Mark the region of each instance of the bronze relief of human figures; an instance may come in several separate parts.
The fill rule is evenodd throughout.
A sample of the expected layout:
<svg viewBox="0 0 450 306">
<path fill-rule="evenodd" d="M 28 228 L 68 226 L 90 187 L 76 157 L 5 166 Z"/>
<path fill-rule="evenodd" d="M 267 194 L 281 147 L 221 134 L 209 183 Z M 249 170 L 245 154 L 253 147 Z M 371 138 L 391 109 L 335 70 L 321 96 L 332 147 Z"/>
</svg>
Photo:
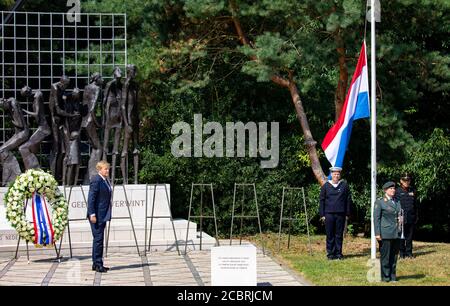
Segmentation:
<svg viewBox="0 0 450 306">
<path fill-rule="evenodd" d="M 63 130 L 64 128 L 64 117 L 69 117 L 78 116 L 75 114 L 68 114 L 64 109 L 64 99 L 65 91 L 71 80 L 66 76 L 62 76 L 59 82 L 52 84 L 49 99 L 49 103 L 53 141 L 53 145 L 50 163 L 50 169 L 57 180 L 61 180 L 63 169 L 63 160 L 65 152 L 65 146 Z"/>
<path fill-rule="evenodd" d="M 128 184 L 128 147 L 131 139 L 133 141 L 134 179 L 134 183 L 137 184 L 138 180 L 139 153 L 138 144 L 139 123 L 138 102 L 138 86 L 135 80 L 137 70 L 135 65 L 127 65 L 127 77 L 124 83 L 122 95 L 122 113 L 124 125 L 124 140 L 121 158 L 121 168 L 124 184 Z"/>
<path fill-rule="evenodd" d="M 65 169 L 63 177 L 63 184 L 68 185 L 76 185 L 78 180 L 80 163 L 81 162 L 80 145 L 80 132 L 82 120 L 81 116 L 74 117 L 67 117 L 65 124 L 65 134 L 66 148 L 67 148 L 64 160 L 64 165 Z M 75 88 L 66 102 L 66 111 L 71 114 L 80 114 L 84 117 L 87 113 L 87 109 L 83 113 L 80 103 L 80 92 L 78 88 Z"/>
<path fill-rule="evenodd" d="M 97 134 L 97 128 L 100 128 L 102 126 L 97 122 L 96 115 L 96 107 L 98 98 L 99 98 L 101 87 L 103 83 L 103 79 L 99 73 L 95 73 L 91 76 L 90 83 L 84 88 L 83 99 L 83 103 L 82 108 L 86 109 L 86 115 L 82 118 L 81 128 L 86 130 L 90 144 L 92 149 L 91 154 L 88 165 L 88 172 L 86 173 L 85 182 L 89 182 L 91 177 L 95 176 L 97 174 L 96 165 L 100 160 L 102 156 L 102 149 L 99 138 Z"/>
<path fill-rule="evenodd" d="M 36 156 L 33 152 L 45 138 L 51 134 L 51 130 L 49 125 L 45 117 L 45 113 L 43 99 L 43 95 L 41 91 L 37 90 L 33 91 L 30 87 L 26 86 L 22 88 L 21 93 L 22 96 L 28 98 L 33 97 L 33 113 L 26 110 L 22 110 L 29 115 L 35 117 L 38 127 L 38 128 L 33 134 L 28 141 L 21 145 L 19 149 L 21 155 L 24 163 L 25 169 L 26 170 L 34 168 L 40 168 L 39 162 Z"/>
<path fill-rule="evenodd" d="M 114 79 L 107 83 L 104 92 L 104 99 L 103 104 L 105 108 L 105 112 L 103 120 L 104 127 L 103 152 L 103 160 L 107 159 L 109 140 L 109 134 L 112 129 L 115 131 L 114 138 L 112 156 L 112 168 L 111 181 L 114 182 L 115 177 L 116 159 L 119 152 L 119 144 L 121 136 L 122 118 L 122 112 L 121 108 L 122 100 L 122 85 L 121 81 L 122 73 L 120 67 L 115 67 L 114 72 Z"/>
<path fill-rule="evenodd" d="M 0 159 L 3 165 L 2 184 L 4 186 L 10 182 L 14 181 L 17 176 L 21 174 L 21 170 L 17 160 L 14 156 L 11 151 L 17 148 L 27 140 L 29 136 L 29 128 L 24 118 L 22 109 L 18 101 L 14 98 L 0 100 L 0 107 L 9 113 L 14 129 L 14 135 L 0 147 Z"/>
</svg>

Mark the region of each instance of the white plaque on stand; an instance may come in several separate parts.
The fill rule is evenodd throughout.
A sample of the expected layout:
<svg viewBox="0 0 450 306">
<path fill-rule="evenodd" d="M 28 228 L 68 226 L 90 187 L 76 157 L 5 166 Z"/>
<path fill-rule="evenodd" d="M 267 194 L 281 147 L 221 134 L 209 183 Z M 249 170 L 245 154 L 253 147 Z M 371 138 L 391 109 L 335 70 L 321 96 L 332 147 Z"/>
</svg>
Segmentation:
<svg viewBox="0 0 450 306">
<path fill-rule="evenodd" d="M 211 286 L 257 286 L 256 254 L 256 247 L 252 245 L 238 245 L 236 246 L 225 246 L 213 247 L 211 250 Z"/>
</svg>

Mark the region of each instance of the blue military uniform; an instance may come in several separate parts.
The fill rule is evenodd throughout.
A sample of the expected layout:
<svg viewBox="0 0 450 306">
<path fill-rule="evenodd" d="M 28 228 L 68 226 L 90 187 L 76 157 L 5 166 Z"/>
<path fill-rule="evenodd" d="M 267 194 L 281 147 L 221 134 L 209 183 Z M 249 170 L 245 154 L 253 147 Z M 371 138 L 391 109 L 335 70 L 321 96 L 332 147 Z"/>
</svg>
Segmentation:
<svg viewBox="0 0 450 306">
<path fill-rule="evenodd" d="M 343 257 L 342 251 L 343 235 L 346 216 L 350 216 L 352 202 L 350 190 L 346 181 L 340 180 L 336 187 L 332 185 L 328 180 L 321 188 L 320 197 L 320 216 L 325 218 L 326 235 L 327 235 L 326 241 L 327 259 L 342 259 Z"/>
</svg>

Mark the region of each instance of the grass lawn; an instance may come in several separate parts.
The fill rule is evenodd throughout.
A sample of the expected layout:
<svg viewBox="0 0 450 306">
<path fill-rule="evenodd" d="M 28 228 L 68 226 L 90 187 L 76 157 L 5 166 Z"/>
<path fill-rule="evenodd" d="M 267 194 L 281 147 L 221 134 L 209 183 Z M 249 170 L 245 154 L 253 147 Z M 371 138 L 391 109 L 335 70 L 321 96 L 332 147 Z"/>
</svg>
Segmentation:
<svg viewBox="0 0 450 306">
<path fill-rule="evenodd" d="M 311 242 L 312 256 L 309 252 L 307 236 L 291 236 L 290 249 L 287 248 L 287 235 L 282 235 L 280 252 L 278 249 L 278 234 L 264 234 L 265 247 L 279 262 L 289 267 L 300 274 L 315 285 L 329 285 L 333 286 L 348 285 L 370 285 L 379 286 L 424 285 L 428 286 L 435 285 L 450 285 L 450 243 L 435 243 L 414 241 L 413 246 L 414 259 L 399 259 L 397 263 L 398 283 L 369 283 L 366 278 L 368 268 L 367 263 L 370 257 L 370 238 L 348 237 L 344 238 L 343 251 L 345 259 L 341 261 L 336 260 L 330 261 L 326 259 L 325 235 L 311 236 Z M 249 237 L 248 239 L 260 245 L 259 237 Z M 377 258 L 380 255 L 377 249 Z"/>
</svg>

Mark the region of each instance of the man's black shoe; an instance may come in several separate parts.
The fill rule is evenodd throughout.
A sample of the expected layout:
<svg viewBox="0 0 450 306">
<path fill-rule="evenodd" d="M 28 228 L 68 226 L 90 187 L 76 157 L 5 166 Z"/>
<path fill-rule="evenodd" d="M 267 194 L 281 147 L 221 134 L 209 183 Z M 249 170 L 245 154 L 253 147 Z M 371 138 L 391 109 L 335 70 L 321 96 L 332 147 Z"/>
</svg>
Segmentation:
<svg viewBox="0 0 450 306">
<path fill-rule="evenodd" d="M 96 272 L 102 273 L 106 273 L 107 271 L 108 270 L 104 268 L 106 267 L 96 267 Z"/>
<path fill-rule="evenodd" d="M 92 271 L 96 271 L 96 267 L 98 266 L 93 265 L 92 267 Z M 103 265 L 103 268 L 105 268 L 107 271 L 111 269 L 109 267 L 105 267 Z"/>
</svg>

